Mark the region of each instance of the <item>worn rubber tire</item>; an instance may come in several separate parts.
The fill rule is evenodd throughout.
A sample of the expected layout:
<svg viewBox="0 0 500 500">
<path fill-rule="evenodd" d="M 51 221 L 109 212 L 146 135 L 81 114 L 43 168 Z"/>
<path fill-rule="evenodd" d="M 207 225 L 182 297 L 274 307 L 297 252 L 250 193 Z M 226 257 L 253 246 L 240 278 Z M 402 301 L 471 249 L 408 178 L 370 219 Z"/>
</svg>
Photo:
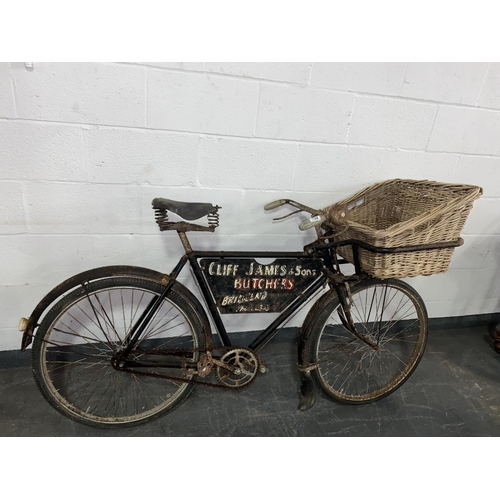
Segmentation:
<svg viewBox="0 0 500 500">
<path fill-rule="evenodd" d="M 399 348 L 403 341 L 410 342 L 401 338 L 395 339 L 401 332 L 394 334 L 392 340 L 388 334 L 390 329 L 385 333 L 387 340 L 382 340 L 380 352 L 375 352 L 341 325 L 335 325 L 331 331 L 336 333 L 328 333 L 335 341 L 322 338 L 325 326 L 330 317 L 340 305 L 338 296 L 334 293 L 323 296 L 310 326 L 306 349 L 312 364 L 319 362 L 319 367 L 310 372 L 316 386 L 320 388 L 326 397 L 340 403 L 355 404 L 363 404 L 373 402 L 389 395 L 403 385 L 414 371 L 423 356 L 427 340 L 428 320 L 425 305 L 419 294 L 407 283 L 396 279 L 384 280 L 372 279 L 360 282 L 350 289 L 355 303 L 364 291 L 368 297 L 368 290 L 378 287 L 386 287 L 395 290 L 410 301 L 416 312 L 416 320 L 406 320 L 406 324 L 410 321 L 418 321 L 418 327 L 415 336 L 415 346 L 410 354 L 403 353 L 409 357 L 407 361 L 398 360 L 404 368 L 396 376 L 388 375 L 387 382 L 381 382 L 379 387 L 365 394 L 351 394 L 341 391 L 344 385 L 366 385 L 367 389 L 370 382 L 369 377 L 376 378 L 368 369 L 362 370 L 363 363 L 371 370 L 371 365 L 379 363 L 380 367 L 385 367 L 384 363 L 378 360 L 387 354 L 386 360 L 393 361 L 393 357 L 389 357 L 390 348 Z M 346 375 L 340 370 L 345 370 L 350 362 L 353 366 L 351 375 Z M 367 332 L 376 322 L 365 322 Z M 319 355 L 321 342 L 323 343 L 324 360 Z M 334 378 L 335 369 L 339 374 Z M 373 312 L 371 307 L 367 317 Z M 363 325 L 363 321 L 359 321 L 358 325 Z M 352 376 L 352 380 L 347 380 Z"/>
<path fill-rule="evenodd" d="M 128 418 L 114 421 L 110 419 L 103 421 L 101 417 L 96 417 L 64 399 L 55 387 L 49 375 L 45 360 L 46 345 L 50 346 L 50 335 L 55 324 L 73 306 L 92 294 L 118 288 L 150 292 L 156 295 L 162 294 L 164 286 L 157 282 L 136 277 L 111 277 L 92 282 L 85 287 L 79 286 L 63 297 L 49 310 L 38 328 L 34 339 L 32 351 L 32 369 L 36 383 L 43 396 L 51 406 L 63 415 L 80 423 L 96 427 L 107 428 L 127 427 L 145 423 L 164 415 L 178 407 L 192 392 L 194 385 L 190 383 L 183 384 L 183 388 L 179 393 L 170 403 L 158 408 L 153 408 L 147 415 Z M 199 307 L 190 300 L 190 292 L 179 283 L 175 283 L 167 296 L 167 301 L 181 312 L 191 330 L 195 345 L 201 348 L 206 345 L 206 323 L 198 311 Z M 81 349 L 79 344 L 74 351 Z M 95 344 L 89 341 L 87 345 Z M 104 366 L 105 362 L 99 362 Z M 168 380 L 160 380 L 166 383 Z"/>
</svg>

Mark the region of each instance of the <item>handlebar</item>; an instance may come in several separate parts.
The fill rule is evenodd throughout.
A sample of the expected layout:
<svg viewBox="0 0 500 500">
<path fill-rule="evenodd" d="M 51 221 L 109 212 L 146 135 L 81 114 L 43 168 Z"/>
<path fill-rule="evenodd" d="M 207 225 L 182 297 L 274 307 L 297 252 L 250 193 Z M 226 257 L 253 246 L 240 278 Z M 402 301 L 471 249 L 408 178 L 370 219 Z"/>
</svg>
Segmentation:
<svg viewBox="0 0 500 500">
<path fill-rule="evenodd" d="M 299 224 L 299 229 L 303 231 L 317 226 L 327 221 L 327 218 L 325 214 L 321 214 L 323 215 L 317 215 L 309 218 L 303 221 Z"/>
<path fill-rule="evenodd" d="M 265 205 L 264 208 L 266 210 L 270 210 L 276 208 L 285 204 L 291 200 L 281 199 L 280 200 L 276 200 Z"/>
<path fill-rule="evenodd" d="M 299 229 L 303 231 L 320 225 L 324 223 L 329 223 L 334 226 L 331 227 L 346 226 L 348 215 L 348 207 L 341 205 L 334 205 L 327 210 L 319 210 L 312 208 L 290 199 L 280 199 L 269 203 L 264 206 L 264 210 L 271 210 L 287 204 L 297 208 L 301 211 L 309 212 L 311 216 L 299 224 Z"/>
<path fill-rule="evenodd" d="M 321 224 L 328 221 L 328 215 L 323 211 L 312 208 L 290 199 L 280 199 L 269 203 L 264 206 L 264 210 L 271 210 L 279 207 L 283 205 L 288 204 L 302 211 L 309 212 L 313 216 L 301 222 L 298 228 L 303 231 L 320 225 Z"/>
<path fill-rule="evenodd" d="M 289 199 L 279 199 L 264 206 L 265 210 L 270 210 L 276 208 L 285 204 L 288 204 L 301 210 L 301 211 L 305 211 L 315 215 L 316 214 L 320 213 L 320 211 L 302 204 L 293 200 Z"/>
</svg>

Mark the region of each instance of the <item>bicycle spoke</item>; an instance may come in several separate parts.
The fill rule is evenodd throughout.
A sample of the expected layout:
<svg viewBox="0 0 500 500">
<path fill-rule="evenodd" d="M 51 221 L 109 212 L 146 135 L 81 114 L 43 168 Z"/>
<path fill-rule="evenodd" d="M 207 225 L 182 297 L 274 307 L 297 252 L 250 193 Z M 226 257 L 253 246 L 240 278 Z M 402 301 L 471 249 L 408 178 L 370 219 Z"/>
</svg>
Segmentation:
<svg viewBox="0 0 500 500">
<path fill-rule="evenodd" d="M 388 393 L 405 379 L 421 355 L 425 331 L 422 327 L 421 320 L 412 295 L 406 292 L 404 285 L 393 285 L 389 280 L 372 286 L 359 286 L 359 291 L 354 287 L 352 292 L 350 312 L 356 330 L 377 341 L 378 347 L 372 347 L 344 327 L 337 312 L 342 307 L 338 302 L 319 337 L 315 359 L 319 364 L 318 373 L 326 390 L 343 401 L 362 401 L 380 397 Z"/>
<path fill-rule="evenodd" d="M 161 367 L 157 369 L 146 367 L 131 368 L 133 373 L 115 368 L 112 359 L 148 305 L 161 293 L 162 287 L 150 281 L 124 277 L 115 277 L 85 284 L 71 292 L 63 300 L 65 306 L 43 325 L 45 333 L 41 335 L 40 326 L 37 335 L 37 344 L 41 387 L 46 387 L 45 392 L 53 397 L 54 405 L 84 423 L 109 424 L 133 423 L 149 418 L 172 407 L 190 392 L 188 383 L 161 378 L 165 375 L 181 377 L 180 368 Z M 181 349 L 201 347 L 199 334 L 192 325 L 198 320 L 188 302 L 174 293 L 174 301 L 167 297 L 154 314 L 138 342 L 138 347 L 144 346 L 142 354 L 131 352 L 129 359 L 135 360 L 155 353 L 154 349 Z M 192 354 L 184 355 L 185 359 L 197 360 L 200 353 L 195 349 Z M 147 349 L 149 340 L 154 348 Z M 137 288 L 136 282 L 144 286 Z"/>
</svg>

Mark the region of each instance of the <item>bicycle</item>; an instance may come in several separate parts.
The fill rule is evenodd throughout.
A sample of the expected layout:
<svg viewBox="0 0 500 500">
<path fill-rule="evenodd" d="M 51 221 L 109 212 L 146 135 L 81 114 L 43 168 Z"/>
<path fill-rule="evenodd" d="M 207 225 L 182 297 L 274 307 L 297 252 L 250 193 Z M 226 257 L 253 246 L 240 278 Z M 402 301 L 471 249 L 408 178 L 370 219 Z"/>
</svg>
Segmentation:
<svg viewBox="0 0 500 500">
<path fill-rule="evenodd" d="M 298 209 L 284 217 L 305 211 L 310 216 L 298 226 L 303 230 L 314 228 L 317 238 L 300 252 L 260 251 L 213 251 L 193 250 L 187 236 L 190 231 L 214 232 L 219 224 L 219 206 L 206 203 L 185 203 L 156 197 L 152 203 L 159 229 L 177 231 L 185 252 L 169 275 L 140 267 L 112 266 L 94 269 L 77 275 L 55 287 L 20 324 L 23 351 L 32 343 L 32 369 L 37 386 L 48 403 L 63 415 L 84 424 L 106 428 L 144 423 L 172 411 L 188 397 L 196 385 L 234 390 L 246 387 L 260 374 L 269 370 L 260 352 L 295 313 L 316 298 L 303 323 L 298 343 L 298 367 L 300 379 L 300 410 L 313 407 L 317 387 L 328 398 L 341 403 L 359 404 L 373 402 L 390 394 L 408 380 L 424 354 L 428 330 L 426 307 L 420 295 L 407 283 L 396 278 L 382 279 L 371 276 L 363 270 L 359 253 L 365 251 L 388 255 L 437 249 L 452 249 L 464 243 L 462 239 L 437 243 L 390 248 L 377 247 L 359 239 L 342 239 L 349 207 L 338 206 L 317 210 L 290 199 L 281 199 L 264 206 L 267 211 L 287 204 Z M 255 313 L 280 313 L 248 346 L 234 346 L 224 325 L 221 314 Z M 177 278 L 186 264 L 190 266 L 206 307 Z M 342 258 L 337 252 L 350 248 L 351 259 Z M 215 327 L 219 341 L 213 338 L 209 316 Z M 354 272 L 343 274 L 347 264 L 354 265 Z M 191 222 L 206 217 L 208 225 Z M 168 211 L 177 214 L 176 221 L 170 221 Z M 272 263 L 263 264 L 261 259 L 272 259 Z"/>
</svg>

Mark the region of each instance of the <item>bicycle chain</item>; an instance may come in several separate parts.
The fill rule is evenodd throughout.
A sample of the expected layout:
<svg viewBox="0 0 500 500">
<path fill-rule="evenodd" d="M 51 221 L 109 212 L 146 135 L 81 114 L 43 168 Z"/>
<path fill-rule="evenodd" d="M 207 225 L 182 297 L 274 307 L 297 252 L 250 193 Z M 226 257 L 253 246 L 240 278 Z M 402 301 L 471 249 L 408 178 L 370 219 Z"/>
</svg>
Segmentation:
<svg viewBox="0 0 500 500">
<path fill-rule="evenodd" d="M 187 353 L 201 352 L 205 353 L 220 350 L 230 351 L 234 349 L 239 349 L 248 352 L 256 357 L 259 363 L 256 374 L 251 381 L 242 386 L 229 386 L 222 384 L 216 384 L 208 382 L 203 382 L 198 380 L 188 379 L 178 377 L 142 372 L 124 367 L 114 367 L 119 371 L 136 374 L 137 375 L 158 378 L 197 385 L 216 388 L 220 388 L 232 390 L 236 390 L 244 387 L 248 387 L 256 378 L 261 366 L 263 366 L 267 372 L 268 370 L 267 365 L 264 359 L 259 356 L 252 350 L 247 347 L 241 346 L 218 346 L 213 349 L 199 348 L 183 349 L 161 350 L 156 351 L 144 350 L 144 353 L 155 354 L 153 353 L 179 355 Z M 140 353 L 141 349 L 137 349 L 134 351 Z"/>
</svg>

